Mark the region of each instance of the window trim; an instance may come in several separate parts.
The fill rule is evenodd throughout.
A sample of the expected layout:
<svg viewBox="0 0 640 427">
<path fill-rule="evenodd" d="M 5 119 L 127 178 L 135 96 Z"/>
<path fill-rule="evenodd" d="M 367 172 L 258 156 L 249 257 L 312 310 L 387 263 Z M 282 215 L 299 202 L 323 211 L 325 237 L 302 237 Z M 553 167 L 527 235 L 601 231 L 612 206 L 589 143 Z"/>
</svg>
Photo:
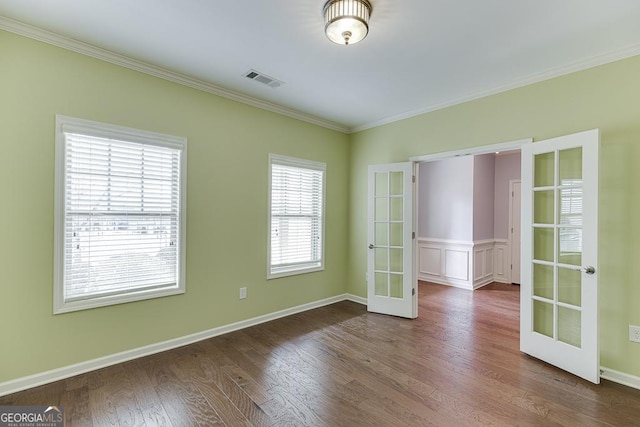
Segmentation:
<svg viewBox="0 0 640 427">
<path fill-rule="evenodd" d="M 174 136 L 109 124 L 60 115 L 56 115 L 55 132 L 54 222 L 54 265 L 53 314 L 57 314 L 125 303 L 186 293 L 186 240 L 187 142 L 187 138 Z M 178 234 L 177 284 L 171 287 L 145 289 L 124 293 L 100 296 L 79 300 L 65 301 L 64 292 L 65 198 L 66 161 L 65 156 L 66 140 L 65 133 L 71 131 L 97 137 L 103 137 L 172 148 L 181 150 L 179 185 L 180 193 L 178 215 L 179 219 Z"/>
<path fill-rule="evenodd" d="M 284 277 L 320 271 L 325 270 L 325 253 L 326 241 L 325 237 L 326 219 L 326 163 L 286 156 L 270 153 L 268 157 L 268 223 L 267 234 L 268 238 L 267 247 L 267 280 Z M 271 246 L 272 241 L 271 237 L 272 217 L 272 166 L 274 163 L 284 165 L 322 171 L 322 189 L 321 236 L 322 248 L 321 246 L 320 266 L 304 267 L 273 273 L 271 263 Z"/>
</svg>

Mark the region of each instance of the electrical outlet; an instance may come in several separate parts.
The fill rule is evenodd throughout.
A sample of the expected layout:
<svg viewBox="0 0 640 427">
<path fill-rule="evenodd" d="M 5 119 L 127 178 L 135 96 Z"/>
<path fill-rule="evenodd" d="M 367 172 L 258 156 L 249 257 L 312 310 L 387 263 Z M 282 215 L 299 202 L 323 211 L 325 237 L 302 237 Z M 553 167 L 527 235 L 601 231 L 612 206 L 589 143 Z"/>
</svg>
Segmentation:
<svg viewBox="0 0 640 427">
<path fill-rule="evenodd" d="M 247 287 L 241 287 L 239 291 L 239 297 L 240 299 L 244 299 L 247 298 Z"/>
<path fill-rule="evenodd" d="M 633 342 L 637 342 L 640 343 L 640 326 L 629 325 L 629 340 Z"/>
</svg>

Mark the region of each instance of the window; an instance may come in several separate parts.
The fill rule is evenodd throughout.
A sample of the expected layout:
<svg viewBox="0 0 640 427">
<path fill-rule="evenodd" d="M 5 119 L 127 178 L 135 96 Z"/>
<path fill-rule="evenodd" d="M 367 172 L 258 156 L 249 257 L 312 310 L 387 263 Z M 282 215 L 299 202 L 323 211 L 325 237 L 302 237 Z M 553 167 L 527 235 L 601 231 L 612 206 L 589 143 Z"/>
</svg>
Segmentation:
<svg viewBox="0 0 640 427">
<path fill-rule="evenodd" d="M 56 148 L 54 313 L 59 313 L 176 294 L 185 293 L 185 207 L 186 139 L 61 116 L 56 116 Z"/>
<path fill-rule="evenodd" d="M 273 278 L 315 271 L 324 269 L 324 189 L 326 164 L 270 154 L 269 159 L 269 209 L 270 213 L 269 218 L 268 278 Z"/>
</svg>

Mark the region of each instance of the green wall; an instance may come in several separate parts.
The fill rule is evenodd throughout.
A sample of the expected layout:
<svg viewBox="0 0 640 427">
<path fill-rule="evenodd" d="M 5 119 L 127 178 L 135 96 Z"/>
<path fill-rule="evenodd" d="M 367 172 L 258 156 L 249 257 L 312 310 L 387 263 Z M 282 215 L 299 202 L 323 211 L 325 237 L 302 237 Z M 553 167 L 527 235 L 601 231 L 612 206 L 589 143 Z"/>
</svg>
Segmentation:
<svg viewBox="0 0 640 427">
<path fill-rule="evenodd" d="M 349 293 L 366 296 L 366 195 L 367 164 L 404 161 L 413 156 L 485 145 L 531 137 L 540 140 L 600 127 L 601 137 L 599 252 L 601 365 L 640 377 L 640 344 L 628 342 L 628 324 L 640 325 L 640 287 L 632 274 L 632 268 L 640 257 L 640 227 L 635 219 L 640 208 L 637 186 L 640 182 L 640 56 L 638 56 L 444 109 L 357 133 L 351 137 L 350 196 Z"/>
<path fill-rule="evenodd" d="M 346 290 L 348 209 L 349 136 L 209 94 L 6 32 L 0 31 L 0 246 L 0 382 L 163 341 L 340 294 Z M 188 137 L 187 246 L 187 293 L 180 295 L 53 316 L 52 312 L 54 173 L 54 115 L 59 114 L 180 136 Z M 268 152 L 327 162 L 326 271 L 266 281 Z M 238 296 L 240 286 L 248 286 L 248 299 L 240 301 Z"/>
<path fill-rule="evenodd" d="M 627 324 L 640 324 L 640 286 L 633 282 L 631 268 L 640 255 L 640 225 L 633 219 L 640 205 L 635 188 L 640 181 L 640 129 L 640 57 L 632 58 L 353 134 L 347 135 L 241 104 L 12 34 L 0 30 L 0 237 L 0 338 L 0 382 L 182 336 L 346 292 L 366 296 L 366 171 L 369 164 L 404 161 L 412 156 L 532 137 L 539 140 L 597 127 L 601 129 L 600 230 L 601 341 L 602 365 L 640 377 L 640 345 L 627 341 Z M 56 113 L 75 117 L 188 137 L 187 294 L 52 316 L 54 127 Z M 269 152 L 327 162 L 326 271 L 266 281 L 267 209 L 267 156 Z M 238 287 L 248 285 L 248 299 L 238 300 Z"/>
</svg>

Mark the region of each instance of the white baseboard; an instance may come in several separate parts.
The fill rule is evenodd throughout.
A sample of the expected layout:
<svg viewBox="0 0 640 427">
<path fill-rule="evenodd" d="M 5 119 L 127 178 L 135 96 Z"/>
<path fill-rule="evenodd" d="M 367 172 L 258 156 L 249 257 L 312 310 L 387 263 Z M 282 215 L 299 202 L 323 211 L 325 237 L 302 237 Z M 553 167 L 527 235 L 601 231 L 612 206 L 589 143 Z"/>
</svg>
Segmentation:
<svg viewBox="0 0 640 427">
<path fill-rule="evenodd" d="M 449 286 L 469 290 L 473 290 L 473 286 L 467 281 L 465 281 L 443 277 L 434 277 L 422 274 L 418 274 L 418 279 L 424 281 L 441 285 Z"/>
<path fill-rule="evenodd" d="M 364 305 L 367 305 L 368 303 L 367 298 L 351 294 L 345 294 L 345 300 L 346 300 Z"/>
<path fill-rule="evenodd" d="M 106 356 L 55 369 L 0 383 L 0 397 L 27 389 L 67 378 L 127 361 L 169 350 L 256 325 L 280 318 L 299 313 L 346 300 L 366 305 L 367 299 L 351 294 L 344 294 L 332 297 L 286 309 L 204 331 L 173 339 Z"/>
<path fill-rule="evenodd" d="M 118 353 L 52 370 L 0 383 L 0 396 L 6 395 L 42 385 L 138 358 L 169 350 L 263 323 L 346 300 L 367 306 L 367 299 L 353 294 L 340 295 L 309 303 L 268 314 L 174 339 Z M 605 367 L 601 367 L 601 378 L 640 390 L 640 377 L 624 373 Z"/>
<path fill-rule="evenodd" d="M 640 390 L 640 377 L 624 373 L 605 367 L 601 367 L 601 378 L 607 380 Z"/>
</svg>

